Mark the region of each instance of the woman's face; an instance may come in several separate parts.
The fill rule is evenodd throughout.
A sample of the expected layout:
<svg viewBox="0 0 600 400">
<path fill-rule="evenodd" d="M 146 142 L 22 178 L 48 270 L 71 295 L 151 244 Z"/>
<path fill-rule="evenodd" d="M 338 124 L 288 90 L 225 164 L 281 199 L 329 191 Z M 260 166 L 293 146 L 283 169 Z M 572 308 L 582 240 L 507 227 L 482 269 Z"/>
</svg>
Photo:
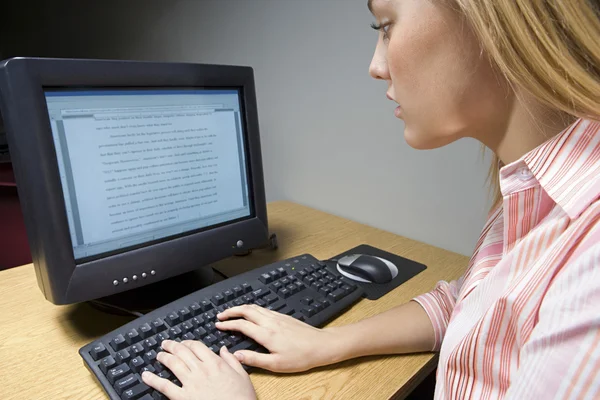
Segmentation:
<svg viewBox="0 0 600 400">
<path fill-rule="evenodd" d="M 471 30 L 461 19 L 457 11 L 450 8 L 449 0 L 370 0 L 369 5 L 380 28 L 379 38 L 370 67 L 370 76 L 387 81 L 388 87 L 387 96 L 399 104 L 394 114 L 405 122 L 405 139 L 410 146 L 420 149 L 429 149 L 443 146 L 463 137 L 480 138 L 506 127 L 511 97 L 506 81 L 494 72 Z"/>
</svg>

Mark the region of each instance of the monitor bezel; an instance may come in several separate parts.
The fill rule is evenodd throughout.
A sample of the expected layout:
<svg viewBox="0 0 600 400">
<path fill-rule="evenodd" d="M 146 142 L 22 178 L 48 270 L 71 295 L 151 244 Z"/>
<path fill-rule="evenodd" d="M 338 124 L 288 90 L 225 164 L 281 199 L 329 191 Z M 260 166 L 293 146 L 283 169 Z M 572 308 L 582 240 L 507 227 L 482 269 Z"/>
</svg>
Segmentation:
<svg viewBox="0 0 600 400">
<path fill-rule="evenodd" d="M 268 239 L 268 226 L 257 107 L 253 71 L 251 67 L 205 64 L 107 60 L 24 58 L 13 58 L 0 63 L 0 80 L 1 106 L 31 252 L 39 286 L 48 300 L 56 304 L 66 304 L 96 299 L 139 287 L 190 271 L 228 257 L 238 252 L 237 241 L 243 242 L 242 249 L 257 247 Z M 184 87 L 238 87 L 242 89 L 243 122 L 247 147 L 247 162 L 254 201 L 254 217 L 148 246 L 94 260 L 78 263 L 74 258 L 58 167 L 44 92 L 47 87 L 91 88 L 122 87 L 159 87 L 163 88 Z M 132 280 L 133 274 L 140 278 L 144 272 L 147 278 Z"/>
</svg>

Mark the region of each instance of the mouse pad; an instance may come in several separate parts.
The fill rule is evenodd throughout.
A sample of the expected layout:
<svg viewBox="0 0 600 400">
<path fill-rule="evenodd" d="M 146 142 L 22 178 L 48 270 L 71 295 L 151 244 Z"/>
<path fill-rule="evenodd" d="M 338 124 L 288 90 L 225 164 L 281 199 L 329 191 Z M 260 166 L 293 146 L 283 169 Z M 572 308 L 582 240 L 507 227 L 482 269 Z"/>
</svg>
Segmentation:
<svg viewBox="0 0 600 400">
<path fill-rule="evenodd" d="M 405 258 L 382 250 L 365 244 L 363 244 L 331 258 L 338 259 L 346 255 L 353 254 L 365 254 L 380 257 L 389 261 L 396 265 L 398 269 L 398 275 L 392 281 L 383 284 L 371 283 L 366 283 L 355 281 L 353 283 L 363 288 L 365 292 L 365 297 L 371 300 L 375 300 L 381 297 L 387 293 L 418 274 L 427 268 L 425 265 Z"/>
</svg>

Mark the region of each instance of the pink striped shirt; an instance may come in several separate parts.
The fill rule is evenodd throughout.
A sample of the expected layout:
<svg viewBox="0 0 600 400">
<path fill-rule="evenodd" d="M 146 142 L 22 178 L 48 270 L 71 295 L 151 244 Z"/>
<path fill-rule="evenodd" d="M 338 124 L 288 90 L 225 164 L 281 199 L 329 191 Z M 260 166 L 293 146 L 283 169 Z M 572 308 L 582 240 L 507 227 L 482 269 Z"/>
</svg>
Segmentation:
<svg viewBox="0 0 600 400">
<path fill-rule="evenodd" d="M 435 399 L 600 399 L 600 222 L 600 123 L 589 120 L 580 119 L 560 134 L 500 170 L 500 182 L 503 199 L 501 206 L 492 211 L 479 239 L 465 275 L 455 282 L 439 282 L 434 290 L 414 299 L 424 308 L 431 320 L 435 331 L 435 351 L 440 351 Z"/>
</svg>

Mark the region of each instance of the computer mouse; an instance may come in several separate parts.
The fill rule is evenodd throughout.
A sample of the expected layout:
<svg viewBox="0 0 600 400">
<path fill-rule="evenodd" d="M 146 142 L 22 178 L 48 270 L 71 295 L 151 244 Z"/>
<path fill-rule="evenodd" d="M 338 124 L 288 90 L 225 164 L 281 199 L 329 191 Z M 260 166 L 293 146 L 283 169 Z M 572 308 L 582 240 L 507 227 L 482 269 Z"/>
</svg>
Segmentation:
<svg viewBox="0 0 600 400">
<path fill-rule="evenodd" d="M 353 280 L 366 283 L 387 283 L 397 276 L 398 272 L 398 268 L 391 262 L 380 257 L 363 254 L 352 254 L 340 258 L 337 262 L 337 270 L 346 277 Z"/>
</svg>

